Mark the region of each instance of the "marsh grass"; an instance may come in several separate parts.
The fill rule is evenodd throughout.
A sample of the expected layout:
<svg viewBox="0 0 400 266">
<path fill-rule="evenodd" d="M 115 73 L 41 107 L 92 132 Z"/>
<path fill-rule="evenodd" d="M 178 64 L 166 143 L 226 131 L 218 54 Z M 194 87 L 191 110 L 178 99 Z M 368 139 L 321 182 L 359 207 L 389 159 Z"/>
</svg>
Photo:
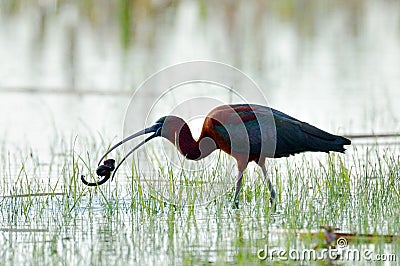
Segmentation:
<svg viewBox="0 0 400 266">
<path fill-rule="evenodd" d="M 68 144 L 61 142 L 55 147 L 51 147 L 52 157 L 44 161 L 32 151 L 4 152 L 1 157 L 3 167 L 0 182 L 0 236 L 0 249 L 6 264 L 142 264 L 195 264 L 214 263 L 220 266 L 227 263 L 244 264 L 268 263 L 257 258 L 257 251 L 266 245 L 271 248 L 298 249 L 311 248 L 324 242 L 323 237 L 318 239 L 297 237 L 296 230 L 316 230 L 322 225 L 338 226 L 342 231 L 381 235 L 388 234 L 400 235 L 400 212 L 399 182 L 400 162 L 398 148 L 375 146 L 361 147 L 355 146 L 346 154 L 306 154 L 279 160 L 267 160 L 268 171 L 278 194 L 276 212 L 269 206 L 269 192 L 262 175 L 257 167 L 250 167 L 244 178 L 245 182 L 241 197 L 241 204 L 238 210 L 231 208 L 233 188 L 229 182 L 236 175 L 231 158 L 221 153 L 217 155 L 215 163 L 207 166 L 197 164 L 202 171 L 178 171 L 155 152 L 149 155 L 157 167 L 153 172 L 142 171 L 149 158 L 131 160 L 131 166 L 122 170 L 114 181 L 99 187 L 89 188 L 80 183 L 80 173 L 92 177 L 103 147 L 110 144 L 103 141 L 71 138 Z M 400 240 L 388 244 L 378 237 L 373 242 L 354 241 L 349 244 L 351 248 L 370 249 L 377 253 L 400 254 Z M 202 185 L 215 181 L 217 176 L 228 176 L 226 190 L 219 197 L 207 198 L 203 195 L 212 192 Z M 157 183 L 147 182 L 151 176 L 153 181 L 161 178 L 164 190 L 157 188 Z M 174 195 L 174 205 L 168 200 Z M 288 230 L 277 234 L 276 229 Z M 116 154 L 117 161 L 121 158 L 121 154 Z M 210 200 L 199 205 L 205 198 Z"/>
</svg>

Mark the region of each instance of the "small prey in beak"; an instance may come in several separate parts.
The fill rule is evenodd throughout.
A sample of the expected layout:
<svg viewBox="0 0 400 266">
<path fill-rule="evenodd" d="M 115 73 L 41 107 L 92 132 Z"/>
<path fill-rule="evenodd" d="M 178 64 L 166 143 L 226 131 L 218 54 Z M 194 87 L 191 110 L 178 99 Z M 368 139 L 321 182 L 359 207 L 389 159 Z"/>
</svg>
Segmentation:
<svg viewBox="0 0 400 266">
<path fill-rule="evenodd" d="M 164 119 L 165 118 L 160 118 L 154 125 L 150 127 L 140 131 L 124 139 L 109 149 L 101 158 L 98 164 L 98 167 L 96 171 L 97 175 L 103 178 L 97 182 L 89 182 L 86 180 L 84 175 L 81 175 L 81 180 L 85 185 L 90 186 L 97 186 L 103 184 L 109 179 L 113 180 L 116 173 L 118 169 L 127 158 L 129 156 L 136 150 L 141 146 L 153 138 L 161 135 L 161 131 Z M 109 153 L 121 145 L 130 140 L 137 137 L 149 133 L 154 133 L 148 137 L 131 150 L 126 155 L 119 163 L 115 168 L 115 159 L 110 159 L 104 160 Z M 104 159 L 102 166 L 101 163 Z M 113 172 L 112 177 L 111 172 Z"/>
<path fill-rule="evenodd" d="M 85 176 L 83 175 L 81 175 L 81 180 L 85 185 L 90 186 L 96 186 L 104 184 L 110 177 L 111 173 L 115 168 L 115 160 L 113 159 L 108 159 L 103 162 L 103 165 L 98 166 L 97 171 L 96 169 L 96 174 L 101 177 L 105 177 L 97 182 L 89 182 L 85 180 Z"/>
</svg>

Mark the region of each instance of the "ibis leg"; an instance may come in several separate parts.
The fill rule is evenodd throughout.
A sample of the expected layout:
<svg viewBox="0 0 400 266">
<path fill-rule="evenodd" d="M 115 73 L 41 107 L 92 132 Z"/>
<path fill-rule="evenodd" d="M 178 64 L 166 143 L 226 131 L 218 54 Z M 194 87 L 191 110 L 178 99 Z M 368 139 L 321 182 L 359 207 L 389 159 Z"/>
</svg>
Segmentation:
<svg viewBox="0 0 400 266">
<path fill-rule="evenodd" d="M 236 185 L 236 190 L 234 198 L 234 205 L 237 209 L 239 206 L 239 195 L 241 190 L 243 174 L 243 171 L 239 171 L 239 172 Z"/>
<path fill-rule="evenodd" d="M 273 187 L 272 183 L 270 179 L 267 175 L 267 171 L 265 165 L 263 165 L 261 166 L 264 177 L 266 180 L 267 181 L 270 192 L 270 201 L 272 205 L 274 204 L 276 196 L 276 193 Z"/>
</svg>

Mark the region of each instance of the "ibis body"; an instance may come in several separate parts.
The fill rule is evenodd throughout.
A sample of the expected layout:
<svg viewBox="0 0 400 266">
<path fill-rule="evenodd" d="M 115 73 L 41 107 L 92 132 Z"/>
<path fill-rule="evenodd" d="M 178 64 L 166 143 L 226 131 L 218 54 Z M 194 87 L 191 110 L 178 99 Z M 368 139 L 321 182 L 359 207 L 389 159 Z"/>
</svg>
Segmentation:
<svg viewBox="0 0 400 266">
<path fill-rule="evenodd" d="M 153 133 L 128 153 L 122 160 L 116 168 L 113 175 L 126 158 L 142 145 L 154 137 L 162 137 L 167 139 L 175 145 L 183 156 L 190 160 L 199 160 L 207 156 L 214 151 L 219 149 L 231 155 L 237 160 L 238 174 L 234 198 L 235 206 L 238 206 L 240 189 L 241 191 L 243 173 L 249 162 L 253 161 L 260 166 L 270 189 L 270 201 L 274 201 L 276 194 L 271 182 L 267 175 L 265 164 L 266 158 L 276 158 L 285 157 L 306 151 L 319 152 L 345 152 L 344 145 L 350 145 L 351 141 L 346 138 L 329 133 L 272 108 L 254 104 L 232 104 L 219 106 L 207 113 L 199 139 L 194 139 L 188 125 L 182 118 L 170 115 L 161 118 L 152 126 L 136 133 L 126 138 L 112 147 L 102 158 L 100 162 L 115 148 L 129 140 L 144 134 Z"/>
</svg>

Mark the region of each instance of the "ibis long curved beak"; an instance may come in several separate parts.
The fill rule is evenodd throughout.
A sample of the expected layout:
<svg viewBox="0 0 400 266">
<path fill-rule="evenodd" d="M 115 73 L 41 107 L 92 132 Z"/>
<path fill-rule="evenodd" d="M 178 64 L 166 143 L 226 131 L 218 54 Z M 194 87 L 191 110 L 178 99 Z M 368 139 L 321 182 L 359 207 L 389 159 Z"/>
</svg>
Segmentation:
<svg viewBox="0 0 400 266">
<path fill-rule="evenodd" d="M 105 157 L 112 151 L 121 145 L 132 139 L 145 134 L 152 133 L 154 133 L 148 137 L 137 145 L 125 155 L 125 156 L 119 163 L 116 167 L 113 173 L 112 177 L 112 181 L 118 169 L 125 160 L 136 150 L 144 144 L 150 140 L 160 135 L 160 131 L 162 127 L 162 123 L 157 123 L 150 127 L 135 133 L 122 140 L 113 146 L 103 155 L 99 161 L 98 166 L 100 166 Z"/>
</svg>

